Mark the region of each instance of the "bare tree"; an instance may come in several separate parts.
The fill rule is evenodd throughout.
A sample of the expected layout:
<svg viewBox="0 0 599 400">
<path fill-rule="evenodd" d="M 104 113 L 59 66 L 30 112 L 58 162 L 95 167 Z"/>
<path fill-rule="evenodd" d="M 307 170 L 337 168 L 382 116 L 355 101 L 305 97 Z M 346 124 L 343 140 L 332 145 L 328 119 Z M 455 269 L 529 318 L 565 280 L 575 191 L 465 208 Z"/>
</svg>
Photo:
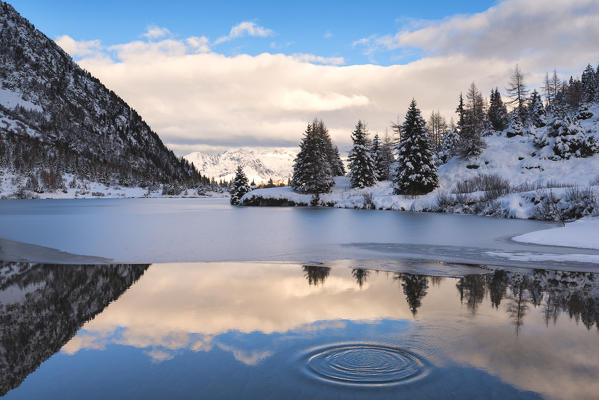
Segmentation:
<svg viewBox="0 0 599 400">
<path fill-rule="evenodd" d="M 514 108 L 519 115 L 522 121 L 527 121 L 526 109 L 526 105 L 528 94 L 528 90 L 526 87 L 523 74 L 520 70 L 518 65 L 516 65 L 508 84 L 507 92 L 511 98 L 509 104 L 513 105 Z"/>
<path fill-rule="evenodd" d="M 433 150 L 437 152 L 440 151 L 442 140 L 443 135 L 448 127 L 447 123 L 444 117 L 440 113 L 439 111 L 432 111 L 428 121 L 428 130 L 433 146 Z"/>
</svg>

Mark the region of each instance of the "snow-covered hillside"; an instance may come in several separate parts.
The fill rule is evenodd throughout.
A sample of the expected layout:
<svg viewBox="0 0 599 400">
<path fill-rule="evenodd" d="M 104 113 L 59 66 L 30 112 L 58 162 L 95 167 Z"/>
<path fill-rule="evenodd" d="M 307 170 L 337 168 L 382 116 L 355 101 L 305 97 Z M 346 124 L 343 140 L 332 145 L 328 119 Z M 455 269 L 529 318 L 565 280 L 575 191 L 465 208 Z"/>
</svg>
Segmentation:
<svg viewBox="0 0 599 400">
<path fill-rule="evenodd" d="M 533 218 L 553 220 L 578 218 L 582 216 L 599 214 L 599 154 L 585 157 L 556 158 L 552 144 L 541 146 L 538 139 L 548 135 L 549 125 L 541 128 L 531 128 L 525 135 L 510 137 L 501 131 L 482 138 L 487 146 L 479 157 L 468 159 L 454 157 L 438 168 L 439 187 L 428 195 L 416 196 L 393 195 L 392 183 L 388 181 L 379 182 L 373 187 L 362 189 L 351 189 L 347 177 L 336 177 L 336 184 L 331 193 L 320 195 L 317 204 L 345 208 L 369 208 L 399 210 L 447 212 L 465 213 L 514 218 Z M 292 192 L 291 188 L 258 189 L 246 194 L 242 199 L 243 205 L 313 205 L 313 195 Z M 587 108 L 585 119 L 575 121 L 584 137 L 599 141 L 599 104 Z M 474 182 L 482 177 L 491 177 L 498 181 L 498 187 L 493 191 L 481 190 Z"/>
<path fill-rule="evenodd" d="M 293 163 L 299 149 L 294 147 L 288 148 L 247 147 L 217 152 L 196 152 L 188 154 L 184 158 L 195 165 L 202 175 L 219 180 L 229 181 L 234 177 L 237 166 L 241 165 L 250 182 L 254 181 L 257 184 L 266 183 L 270 178 L 275 182 L 286 182 L 291 177 L 293 169 Z"/>
</svg>

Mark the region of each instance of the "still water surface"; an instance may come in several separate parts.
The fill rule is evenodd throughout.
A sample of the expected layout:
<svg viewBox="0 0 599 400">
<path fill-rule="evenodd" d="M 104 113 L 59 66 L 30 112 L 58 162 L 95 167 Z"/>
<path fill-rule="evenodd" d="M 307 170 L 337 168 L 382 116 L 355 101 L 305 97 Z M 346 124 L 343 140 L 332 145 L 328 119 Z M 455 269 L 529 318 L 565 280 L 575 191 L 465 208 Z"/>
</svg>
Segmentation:
<svg viewBox="0 0 599 400">
<path fill-rule="evenodd" d="M 0 391 L 7 399 L 204 398 L 238 398 L 275 399 L 318 398 L 503 399 L 596 399 L 599 392 L 599 275 L 588 272 L 568 272 L 537 270 L 494 270 L 471 266 L 395 264 L 396 271 L 382 271 L 353 262 L 333 266 L 266 263 L 223 262 L 217 263 L 82 266 L 3 263 L 0 269 Z M 409 273 L 405 270 L 430 271 L 426 273 Z"/>
<path fill-rule="evenodd" d="M 556 225 L 536 221 L 499 219 L 486 217 L 443 214 L 321 208 L 283 208 L 231 207 L 225 199 L 80 199 L 76 200 L 5 200 L 0 202 L 0 238 L 23 242 L 81 255 L 102 257 L 117 262 L 140 263 L 167 262 L 250 261 L 316 262 L 342 259 L 377 260 L 392 258 L 480 263 L 502 263 L 505 259 L 489 256 L 489 252 L 528 253 L 564 253 L 572 250 L 520 244 L 508 240 L 512 236 Z M 598 253 L 588 250 L 576 249 L 576 253 Z M 48 261 L 42 257 L 34 261 Z"/>
</svg>

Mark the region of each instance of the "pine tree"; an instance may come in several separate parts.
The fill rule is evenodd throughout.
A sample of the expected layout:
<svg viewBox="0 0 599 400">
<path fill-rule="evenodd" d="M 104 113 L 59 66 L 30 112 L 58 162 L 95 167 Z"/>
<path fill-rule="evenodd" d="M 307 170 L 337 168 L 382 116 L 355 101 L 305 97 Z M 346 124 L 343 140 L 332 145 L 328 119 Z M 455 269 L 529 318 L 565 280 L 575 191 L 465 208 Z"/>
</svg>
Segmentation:
<svg viewBox="0 0 599 400">
<path fill-rule="evenodd" d="M 349 155 L 350 183 L 352 188 L 363 188 L 373 186 L 376 180 L 375 164 L 369 149 L 366 128 L 362 121 L 358 121 L 352 134 L 353 147 Z"/>
<path fill-rule="evenodd" d="M 231 195 L 230 200 L 231 205 L 239 205 L 242 197 L 251 190 L 248 184 L 248 179 L 243 170 L 241 166 L 238 166 L 236 172 L 235 178 L 234 178 L 230 192 Z"/>
<path fill-rule="evenodd" d="M 327 153 L 327 141 L 328 133 L 322 122 L 315 119 L 311 124 L 308 124 L 300 145 L 300 151 L 295 160 L 293 168 L 293 176 L 291 182 L 291 187 L 298 192 L 317 194 L 329 192 L 334 183 L 332 171 L 329 160 L 329 153 Z"/>
<path fill-rule="evenodd" d="M 329 157 L 329 161 L 331 164 L 333 176 L 344 176 L 345 174 L 345 168 L 340 156 L 339 151 L 337 146 L 333 147 L 332 157 Z"/>
<path fill-rule="evenodd" d="M 339 154 L 338 148 L 335 146 L 333 144 L 327 129 L 322 121 L 316 121 L 315 119 L 316 126 L 315 130 L 319 132 L 322 137 L 323 143 L 323 148 L 330 166 L 333 176 L 341 176 L 345 175 L 345 169 L 342 161 Z"/>
<path fill-rule="evenodd" d="M 456 129 L 452 129 L 445 132 L 443 136 L 443 140 L 441 148 L 441 152 L 439 154 L 439 158 L 442 163 L 446 163 L 450 159 L 458 154 L 460 137 L 458 132 Z"/>
<path fill-rule="evenodd" d="M 595 100 L 599 89 L 599 84 L 597 81 L 596 74 L 592 66 L 589 64 L 585 69 L 582 74 L 581 80 L 584 93 L 584 101 L 591 102 Z"/>
<path fill-rule="evenodd" d="M 406 114 L 401 130 L 402 132 L 401 140 L 397 148 L 398 158 L 398 167 L 396 176 L 394 178 L 394 190 L 396 194 L 403 194 L 412 195 L 425 194 L 435 189 L 438 185 L 438 178 L 433 155 L 430 146 L 429 138 L 426 129 L 425 122 L 421 115 L 420 111 L 417 107 L 416 101 L 413 99 Z"/>
<path fill-rule="evenodd" d="M 373 139 L 371 149 L 371 153 L 374 160 L 376 180 L 379 181 L 387 180 L 389 173 L 389 168 L 388 157 L 386 151 L 385 144 L 381 142 L 378 134 L 376 134 Z"/>
<path fill-rule="evenodd" d="M 545 109 L 542 102 L 541 97 L 535 89 L 532 93 L 530 101 L 529 112 L 530 119 L 532 123 L 535 127 L 542 127 L 546 125 L 546 114 Z"/>
<path fill-rule="evenodd" d="M 490 103 L 487 115 L 492 128 L 497 131 L 502 131 L 506 129 L 508 125 L 508 116 L 506 107 L 502 100 L 501 96 L 497 87 L 491 91 L 490 99 Z"/>
<path fill-rule="evenodd" d="M 457 127 L 458 132 L 462 130 L 465 124 L 465 110 L 463 97 L 462 93 L 460 93 L 458 106 L 456 109 L 456 113 L 458 114 L 458 118 Z"/>
</svg>

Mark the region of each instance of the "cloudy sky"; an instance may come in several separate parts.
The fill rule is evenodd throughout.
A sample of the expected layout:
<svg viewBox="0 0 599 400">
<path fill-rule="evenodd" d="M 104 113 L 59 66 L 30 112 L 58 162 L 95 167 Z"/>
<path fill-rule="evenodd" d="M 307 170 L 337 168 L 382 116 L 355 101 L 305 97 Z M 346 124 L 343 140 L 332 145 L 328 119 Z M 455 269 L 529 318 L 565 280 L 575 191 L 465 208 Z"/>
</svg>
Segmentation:
<svg viewBox="0 0 599 400">
<path fill-rule="evenodd" d="M 555 68 L 562 77 L 579 74 L 587 63 L 599 63 L 599 2 L 595 0 L 526 0 L 446 2 L 360 1 L 329 2 L 305 1 L 283 6 L 265 1 L 198 2 L 194 1 L 126 1 L 108 0 L 98 3 L 64 0 L 52 1 L 12 0 L 16 9 L 73 56 L 76 61 L 120 95 L 137 110 L 170 147 L 180 154 L 215 146 L 288 146 L 297 144 L 307 122 L 316 117 L 324 119 L 335 141 L 341 146 L 348 145 L 350 131 L 359 118 L 366 121 L 371 132 L 384 133 L 392 122 L 403 115 L 411 98 L 415 98 L 426 115 L 436 108 L 449 119 L 453 115 L 458 94 L 474 81 L 486 95 L 495 85 L 503 92 L 512 68 L 519 63 L 530 86 L 539 86 L 546 72 Z"/>
</svg>

